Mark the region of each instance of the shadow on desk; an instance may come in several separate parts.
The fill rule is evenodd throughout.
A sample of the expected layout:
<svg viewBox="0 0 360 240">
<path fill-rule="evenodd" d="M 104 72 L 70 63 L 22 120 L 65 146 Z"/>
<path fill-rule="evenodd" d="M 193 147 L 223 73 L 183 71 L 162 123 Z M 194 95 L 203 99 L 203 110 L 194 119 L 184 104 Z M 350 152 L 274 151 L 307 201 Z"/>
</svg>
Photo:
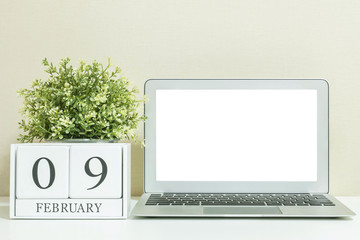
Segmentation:
<svg viewBox="0 0 360 240">
<path fill-rule="evenodd" d="M 341 221 L 353 221 L 353 217 L 298 217 L 207 217 L 209 218 L 203 217 L 143 217 L 131 216 L 127 219 L 134 220 L 148 220 L 169 221 L 173 220 L 182 221 L 194 220 L 211 221 L 218 220 L 216 221 L 223 220 L 229 221 L 233 220 L 236 221 L 234 220 L 259 221 L 259 220 L 266 221 L 268 220 L 273 221 L 282 221 L 286 220 L 293 221 L 298 221 L 296 220 L 304 221 L 308 220 L 323 221 L 325 220 L 332 221 L 336 220 Z"/>
<path fill-rule="evenodd" d="M 0 206 L 0 218 L 9 220 L 10 219 L 9 216 L 9 206 Z"/>
</svg>

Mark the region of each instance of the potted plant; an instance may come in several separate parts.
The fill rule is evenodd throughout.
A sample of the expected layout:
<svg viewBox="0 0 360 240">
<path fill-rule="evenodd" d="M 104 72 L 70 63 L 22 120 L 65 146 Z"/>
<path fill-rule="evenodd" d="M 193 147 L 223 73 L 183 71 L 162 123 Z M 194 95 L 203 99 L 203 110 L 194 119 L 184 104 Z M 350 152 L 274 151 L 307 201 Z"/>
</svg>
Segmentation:
<svg viewBox="0 0 360 240">
<path fill-rule="evenodd" d="M 133 140 L 137 142 L 141 142 L 136 134 L 136 130 L 139 123 L 146 118 L 139 111 L 140 104 L 144 102 L 144 98 L 139 100 L 136 97 L 137 89 L 131 86 L 130 82 L 120 74 L 121 70 L 119 67 L 111 65 L 110 58 L 106 66 L 96 61 L 91 64 L 87 64 L 82 60 L 77 68 L 69 64 L 70 60 L 69 58 L 62 59 L 57 67 L 55 66 L 45 58 L 42 63 L 46 68 L 45 72 L 49 74 L 48 80 L 36 79 L 29 89 L 22 89 L 17 92 L 24 98 L 24 105 L 21 112 L 24 119 L 18 124 L 23 131 L 18 140 L 22 142 L 32 142 L 36 140 L 90 139 L 113 140 Z"/>
</svg>

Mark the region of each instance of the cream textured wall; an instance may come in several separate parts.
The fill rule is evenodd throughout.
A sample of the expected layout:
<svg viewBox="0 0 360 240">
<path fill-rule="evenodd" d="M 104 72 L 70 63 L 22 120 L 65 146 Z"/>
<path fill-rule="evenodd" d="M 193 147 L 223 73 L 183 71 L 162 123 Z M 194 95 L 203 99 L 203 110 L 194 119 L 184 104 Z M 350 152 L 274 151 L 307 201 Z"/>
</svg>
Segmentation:
<svg viewBox="0 0 360 240">
<path fill-rule="evenodd" d="M 331 154 L 330 185 L 331 193 L 338 195 L 360 195 L 360 124 L 360 1 L 356 0 L 275 0 L 271 1 L 261 0 L 185 0 L 179 1 L 157 0 L 148 1 L 144 0 L 64 0 L 60 1 L 48 0 L 27 1 L 23 0 L 0 0 L 0 195 L 9 195 L 9 145 L 16 142 L 18 132 L 17 123 L 20 118 L 18 111 L 21 101 L 16 94 L 17 89 L 27 87 L 33 79 L 45 77 L 40 61 L 45 57 L 57 63 L 61 57 L 70 57 L 75 62 L 80 59 L 105 61 L 109 57 L 124 69 L 124 74 L 141 89 L 146 79 L 154 78 L 326 78 L 330 84 L 330 134 Z M 138 145 L 133 145 L 132 174 L 132 195 L 141 195 L 143 178 L 142 171 L 143 152 Z"/>
</svg>

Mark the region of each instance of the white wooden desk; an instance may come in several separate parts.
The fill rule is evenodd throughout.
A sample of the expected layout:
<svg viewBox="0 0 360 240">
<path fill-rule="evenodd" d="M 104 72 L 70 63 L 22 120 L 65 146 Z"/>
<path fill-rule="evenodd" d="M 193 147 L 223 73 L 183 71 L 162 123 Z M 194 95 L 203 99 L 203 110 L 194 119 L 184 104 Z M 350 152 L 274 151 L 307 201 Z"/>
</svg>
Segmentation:
<svg viewBox="0 0 360 240">
<path fill-rule="evenodd" d="M 123 240 L 132 239 L 157 240 L 162 239 L 173 240 L 202 239 L 209 240 L 214 239 L 218 240 L 237 239 L 259 239 L 263 240 L 280 239 L 299 239 L 303 240 L 312 239 L 318 240 L 323 239 L 330 240 L 335 239 L 360 240 L 360 197 L 340 197 L 338 198 L 358 215 L 352 218 L 332 219 L 267 219 L 253 218 L 255 219 L 243 218 L 232 219 L 220 218 L 215 219 L 209 218 L 206 219 L 202 218 L 193 219 L 189 218 L 178 219 L 162 218 L 137 218 L 131 217 L 126 220 L 9 220 L 9 211 L 8 198 L 0 197 L 0 239 L 3 240 L 43 240 L 52 240 L 59 239 L 63 240 L 74 239 L 78 240 L 83 239 L 89 240 L 110 239 Z M 137 200 L 132 200 L 134 205 Z"/>
</svg>

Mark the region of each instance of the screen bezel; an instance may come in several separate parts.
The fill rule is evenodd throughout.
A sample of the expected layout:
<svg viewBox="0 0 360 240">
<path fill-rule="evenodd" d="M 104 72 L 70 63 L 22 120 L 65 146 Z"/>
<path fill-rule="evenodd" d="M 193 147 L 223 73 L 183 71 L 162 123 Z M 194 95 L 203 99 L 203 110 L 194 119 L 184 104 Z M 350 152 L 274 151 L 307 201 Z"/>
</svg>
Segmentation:
<svg viewBox="0 0 360 240">
<path fill-rule="evenodd" d="M 326 80 L 320 79 L 148 79 L 145 84 L 145 93 L 148 99 L 145 105 L 145 115 L 147 118 L 145 122 L 145 128 L 144 171 L 144 192 L 192 192 L 207 193 L 211 192 L 216 193 L 307 193 L 328 193 L 329 166 L 328 162 L 329 156 L 328 151 L 329 147 L 328 138 L 328 84 Z M 308 182 L 288 181 L 275 182 L 253 181 L 156 181 L 156 90 L 159 89 L 312 89 L 317 90 L 317 147 L 317 181 Z"/>
</svg>

